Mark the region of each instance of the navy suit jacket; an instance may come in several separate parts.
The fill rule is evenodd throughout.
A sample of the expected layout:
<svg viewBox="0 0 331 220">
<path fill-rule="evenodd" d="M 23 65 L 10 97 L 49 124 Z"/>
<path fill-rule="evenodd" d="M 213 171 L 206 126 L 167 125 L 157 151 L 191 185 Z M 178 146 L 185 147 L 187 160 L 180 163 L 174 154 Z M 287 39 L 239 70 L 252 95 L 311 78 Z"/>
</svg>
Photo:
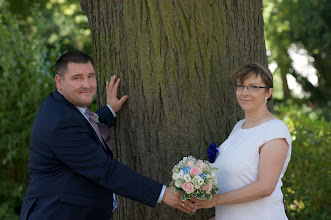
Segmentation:
<svg viewBox="0 0 331 220">
<path fill-rule="evenodd" d="M 162 188 L 161 184 L 143 176 L 114 159 L 110 150 L 104 148 L 93 128 L 85 117 L 80 113 L 78 109 L 64 98 L 56 89 L 44 101 L 41 105 L 33 124 L 30 142 L 30 151 L 28 168 L 29 174 L 29 186 L 25 195 L 21 213 L 21 219 L 45 219 L 49 220 L 56 219 L 88 219 L 109 220 L 111 215 L 113 200 L 113 193 L 117 194 L 153 207 L 156 203 Z M 106 105 L 97 111 L 100 121 L 110 126 L 115 125 L 115 118 Z"/>
</svg>

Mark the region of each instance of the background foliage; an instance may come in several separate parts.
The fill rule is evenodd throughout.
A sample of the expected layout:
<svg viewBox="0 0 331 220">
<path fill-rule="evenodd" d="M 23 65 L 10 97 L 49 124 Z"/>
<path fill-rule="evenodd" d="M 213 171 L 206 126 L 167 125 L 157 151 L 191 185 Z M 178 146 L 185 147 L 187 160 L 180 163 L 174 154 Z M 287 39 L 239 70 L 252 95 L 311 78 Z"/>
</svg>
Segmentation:
<svg viewBox="0 0 331 220">
<path fill-rule="evenodd" d="M 331 105 L 330 100 L 330 92 L 331 76 L 329 72 L 331 65 L 331 1 L 327 0 L 264 0 L 264 13 L 265 27 L 266 45 L 270 55 L 270 61 L 275 61 L 277 65 L 276 73 L 281 75 L 282 86 L 284 98 L 288 98 L 294 95 L 288 89 L 286 82 L 286 75 L 291 75 L 302 85 L 305 96 L 315 106 Z M 302 72 L 294 68 L 293 61 L 288 53 L 290 48 L 296 52 L 305 51 L 310 58 L 309 63 L 316 69 L 318 78 L 318 85 L 314 86 L 306 76 L 302 75 Z"/>
<path fill-rule="evenodd" d="M 331 219 L 331 206 L 329 198 L 331 194 L 331 188 L 329 181 L 331 178 L 330 161 L 331 135 L 331 125 L 330 118 L 331 114 L 327 108 L 323 109 L 315 110 L 302 103 L 302 100 L 295 101 L 294 99 L 283 102 L 276 102 L 274 108 L 278 117 L 285 122 L 289 129 L 292 136 L 292 156 L 287 170 L 283 179 L 284 184 L 283 189 L 286 210 L 289 219 L 317 219 L 315 220 Z"/>
<path fill-rule="evenodd" d="M 88 27 L 86 18 L 79 9 L 79 5 L 75 3 L 72 7 L 56 1 L 45 1 L 41 4 L 36 5 L 26 1 L 10 2 L 0 0 L 0 92 L 1 96 L 0 103 L 0 153 L 1 157 L 0 162 L 0 219 L 18 219 L 24 194 L 28 183 L 27 165 L 28 161 L 28 148 L 32 124 L 36 113 L 42 101 L 54 88 L 54 64 L 61 52 L 75 48 L 89 52 L 90 45 L 89 32 L 84 28 Z M 24 7 L 21 12 L 16 6 Z"/>
<path fill-rule="evenodd" d="M 0 1 L 0 92 L 2 99 L 0 99 L 0 165 L 0 219 L 19 219 L 20 208 L 27 185 L 28 173 L 27 174 L 28 147 L 32 123 L 38 108 L 42 101 L 54 88 L 53 72 L 54 64 L 57 57 L 66 50 L 77 49 L 90 53 L 91 49 L 87 20 L 80 10 L 78 1 L 66 0 Z M 301 100 L 290 99 L 274 100 L 276 114 L 287 124 L 292 135 L 293 143 L 292 158 L 284 178 L 283 191 L 287 213 L 290 219 L 330 219 L 330 188 L 329 184 L 330 176 L 330 149 L 331 115 L 327 108 L 330 104 L 328 97 L 321 95 L 323 89 L 328 88 L 329 84 L 320 83 L 317 87 L 310 85 L 296 73 L 298 80 L 304 84 L 305 90 L 313 94 L 317 94 Z M 310 55 L 322 60 L 323 65 L 329 65 L 329 62 L 324 62 L 330 55 L 330 11 L 330 1 L 300 0 L 265 0 L 266 26 L 266 35 L 268 47 L 271 51 L 270 61 L 276 60 L 278 65 L 278 75 L 282 67 L 285 74 L 291 74 L 291 60 L 288 54 L 288 48 L 294 42 L 309 51 Z M 320 73 L 322 70 L 317 63 L 313 63 Z M 40 2 L 39 6 L 33 6 L 32 2 Z M 315 89 L 322 91 L 316 93 Z M 297 13 L 302 15 L 292 16 Z"/>
<path fill-rule="evenodd" d="M 56 53 L 57 47 L 51 49 L 47 48 L 44 35 L 45 33 L 45 21 L 42 15 L 37 8 L 33 9 L 33 16 L 26 18 L 25 25 L 30 28 L 23 32 L 16 18 L 12 14 L 2 6 L 0 18 L 0 58 L 1 62 L 0 67 L 0 90 L 2 98 L 0 100 L 0 116 L 1 120 L 0 131 L 1 138 L 0 143 L 1 164 L 0 173 L 2 179 L 0 185 L 0 219 L 15 219 L 20 210 L 20 205 L 26 188 L 28 175 L 27 172 L 28 150 L 29 138 L 33 119 L 39 106 L 45 95 L 53 89 L 53 82 L 52 75 L 53 69 L 53 64 L 58 54 Z"/>
</svg>

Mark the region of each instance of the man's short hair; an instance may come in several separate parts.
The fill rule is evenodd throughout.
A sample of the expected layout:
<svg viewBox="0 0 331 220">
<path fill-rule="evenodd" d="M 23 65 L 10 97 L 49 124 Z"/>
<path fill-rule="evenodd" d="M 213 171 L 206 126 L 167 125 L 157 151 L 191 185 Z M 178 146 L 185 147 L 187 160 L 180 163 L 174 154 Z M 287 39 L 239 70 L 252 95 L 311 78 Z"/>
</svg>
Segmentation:
<svg viewBox="0 0 331 220">
<path fill-rule="evenodd" d="M 91 62 L 92 66 L 93 64 L 93 59 L 89 55 L 84 53 L 80 51 L 72 51 L 68 52 L 59 57 L 55 65 L 55 74 L 60 75 L 58 76 L 63 77 L 67 71 L 68 69 L 68 64 L 71 63 L 86 63 Z"/>
</svg>

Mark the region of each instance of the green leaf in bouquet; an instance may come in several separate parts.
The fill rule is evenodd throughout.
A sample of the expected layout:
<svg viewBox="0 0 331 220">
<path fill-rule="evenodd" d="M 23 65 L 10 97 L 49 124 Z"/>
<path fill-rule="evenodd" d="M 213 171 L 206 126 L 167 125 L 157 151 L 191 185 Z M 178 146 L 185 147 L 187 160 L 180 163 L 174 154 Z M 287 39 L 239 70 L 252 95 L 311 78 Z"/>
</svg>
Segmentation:
<svg viewBox="0 0 331 220">
<path fill-rule="evenodd" d="M 186 194 L 184 192 L 181 196 L 181 199 L 182 201 L 187 200 Z"/>
<path fill-rule="evenodd" d="M 191 199 L 195 196 L 192 194 L 188 194 L 187 196 L 186 194 L 186 199 Z"/>
<path fill-rule="evenodd" d="M 199 193 L 197 196 L 198 199 L 203 199 L 204 197 L 204 193 Z"/>
<path fill-rule="evenodd" d="M 205 197 L 206 199 L 211 200 L 212 196 L 212 194 L 206 194 Z"/>
</svg>

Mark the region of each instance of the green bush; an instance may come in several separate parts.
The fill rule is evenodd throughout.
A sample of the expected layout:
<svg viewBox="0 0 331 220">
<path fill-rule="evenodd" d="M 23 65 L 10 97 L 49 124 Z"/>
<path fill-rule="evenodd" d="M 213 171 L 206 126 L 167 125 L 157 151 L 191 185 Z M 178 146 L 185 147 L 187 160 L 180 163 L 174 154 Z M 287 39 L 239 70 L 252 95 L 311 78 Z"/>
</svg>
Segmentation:
<svg viewBox="0 0 331 220">
<path fill-rule="evenodd" d="M 287 124 L 292 136 L 292 156 L 286 173 L 284 177 L 284 183 L 283 190 L 287 214 L 290 219 L 320 220 L 327 219 L 331 219 L 330 214 L 330 180 L 330 155 L 331 143 L 330 139 L 331 135 L 331 122 L 325 120 L 328 111 L 322 109 L 315 111 L 303 104 L 301 105 L 293 104 L 286 107 L 286 104 L 275 105 L 276 115 Z"/>
<path fill-rule="evenodd" d="M 51 50 L 46 47 L 45 28 L 47 25 L 42 14 L 41 14 L 36 7 L 29 17 L 24 21 L 24 25 L 13 16 L 6 7 L 5 3 L 0 1 L 0 89 L 1 96 L 0 103 L 0 116 L 1 120 L 0 125 L 0 147 L 1 161 L 0 174 L 2 178 L 0 184 L 0 219 L 19 219 L 19 215 L 24 193 L 26 191 L 28 176 L 27 170 L 29 138 L 33 121 L 38 108 L 45 96 L 54 89 L 53 68 L 57 56 L 56 49 Z"/>
</svg>

